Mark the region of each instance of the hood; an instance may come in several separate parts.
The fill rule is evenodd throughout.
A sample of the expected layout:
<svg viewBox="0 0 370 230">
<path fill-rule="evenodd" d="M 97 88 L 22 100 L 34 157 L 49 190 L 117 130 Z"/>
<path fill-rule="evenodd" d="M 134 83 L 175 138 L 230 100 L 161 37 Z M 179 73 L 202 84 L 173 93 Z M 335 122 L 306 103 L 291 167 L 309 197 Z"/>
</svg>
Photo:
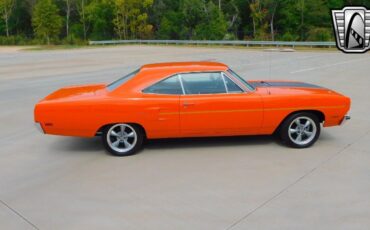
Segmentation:
<svg viewBox="0 0 370 230">
<path fill-rule="evenodd" d="M 279 88 L 285 87 L 290 88 L 301 88 L 320 89 L 325 89 L 323 87 L 308 83 L 291 81 L 249 81 L 250 84 L 256 88 L 265 87 L 272 88 L 270 87 Z"/>
<path fill-rule="evenodd" d="M 102 90 L 106 88 L 106 84 L 95 84 L 91 85 L 74 86 L 62 88 L 56 91 L 44 98 L 44 101 L 56 100 L 67 99 L 83 98 L 95 96 L 97 94 Z"/>
<path fill-rule="evenodd" d="M 268 89 L 265 91 L 263 90 L 260 92 L 264 92 L 269 94 L 280 95 L 307 95 L 318 94 L 323 95 L 321 94 L 332 95 L 342 95 L 330 89 L 316 85 L 308 83 L 292 81 L 248 81 L 248 83 L 255 87 L 257 89 Z"/>
</svg>

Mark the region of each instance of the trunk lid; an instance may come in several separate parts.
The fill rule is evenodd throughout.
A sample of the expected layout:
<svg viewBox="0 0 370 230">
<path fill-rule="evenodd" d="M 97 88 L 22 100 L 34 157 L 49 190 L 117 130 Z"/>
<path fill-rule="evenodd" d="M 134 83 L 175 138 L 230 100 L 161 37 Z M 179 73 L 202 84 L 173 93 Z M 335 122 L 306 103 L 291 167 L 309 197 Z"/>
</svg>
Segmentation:
<svg viewBox="0 0 370 230">
<path fill-rule="evenodd" d="M 43 99 L 44 101 L 68 99 L 92 97 L 99 93 L 99 91 L 105 90 L 106 86 L 105 84 L 92 84 L 90 85 L 74 86 L 62 88 L 52 93 Z"/>
</svg>

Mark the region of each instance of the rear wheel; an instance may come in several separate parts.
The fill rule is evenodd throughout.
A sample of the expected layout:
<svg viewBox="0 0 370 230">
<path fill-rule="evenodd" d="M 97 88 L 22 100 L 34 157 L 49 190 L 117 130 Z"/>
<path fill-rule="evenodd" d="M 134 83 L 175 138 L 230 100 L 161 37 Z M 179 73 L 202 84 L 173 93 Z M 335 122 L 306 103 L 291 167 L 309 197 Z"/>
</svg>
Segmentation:
<svg viewBox="0 0 370 230">
<path fill-rule="evenodd" d="M 290 116 L 284 121 L 281 127 L 280 131 L 280 135 L 283 141 L 290 146 L 297 148 L 306 148 L 312 146 L 317 140 L 320 134 L 321 129 L 319 120 L 316 115 L 311 113 L 303 112 L 301 113 L 297 113 Z"/>
<path fill-rule="evenodd" d="M 143 141 L 144 137 L 144 133 L 141 127 L 137 125 L 121 123 L 122 124 L 117 124 L 106 127 L 103 131 L 102 137 L 104 146 L 108 152 L 114 155 L 119 156 L 127 156 L 135 154 L 141 148 Z"/>
</svg>

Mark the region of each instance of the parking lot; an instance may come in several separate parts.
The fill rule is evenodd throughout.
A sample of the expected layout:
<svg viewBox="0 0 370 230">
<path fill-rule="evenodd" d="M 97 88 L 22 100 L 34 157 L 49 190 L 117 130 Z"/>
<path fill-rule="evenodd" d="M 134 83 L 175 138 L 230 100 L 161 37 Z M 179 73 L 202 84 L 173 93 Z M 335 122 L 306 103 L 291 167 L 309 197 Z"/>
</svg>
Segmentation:
<svg viewBox="0 0 370 230">
<path fill-rule="evenodd" d="M 0 48 L 0 229 L 210 229 L 215 230 L 242 229 L 369 229 L 370 223 L 370 54 L 352 55 L 334 51 L 276 52 L 235 48 L 162 46 L 124 46 L 48 51 L 21 51 Z M 91 83 L 110 82 L 146 63 L 174 61 L 195 61 L 208 60 L 223 62 L 247 79 L 274 79 L 303 81 L 329 87 L 352 98 L 351 120 L 343 126 L 324 129 L 319 140 L 312 148 L 304 149 L 287 148 L 271 137 L 249 137 L 161 140 L 149 141 L 143 150 L 137 155 L 121 158 L 108 155 L 104 150 L 99 138 L 88 139 L 42 135 L 33 126 L 33 105 L 52 91 L 64 86 Z"/>
</svg>

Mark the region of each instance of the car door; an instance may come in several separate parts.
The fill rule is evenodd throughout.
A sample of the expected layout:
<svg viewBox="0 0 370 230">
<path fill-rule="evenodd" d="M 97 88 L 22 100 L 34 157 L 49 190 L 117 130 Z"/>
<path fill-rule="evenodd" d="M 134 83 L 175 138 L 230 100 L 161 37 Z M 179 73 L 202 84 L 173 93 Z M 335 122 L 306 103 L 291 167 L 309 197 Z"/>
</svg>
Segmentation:
<svg viewBox="0 0 370 230">
<path fill-rule="evenodd" d="M 261 127 L 263 116 L 263 106 L 261 97 L 253 92 L 245 92 L 232 80 L 225 74 L 221 72 L 202 72 L 198 73 L 186 73 L 179 75 L 185 94 L 180 96 L 180 131 L 182 136 L 208 136 L 254 134 L 258 134 Z"/>
<path fill-rule="evenodd" d="M 143 115 L 145 118 L 145 125 L 147 134 L 149 138 L 157 138 L 178 137 L 180 132 L 179 123 L 179 100 L 180 96 L 183 92 L 179 78 L 177 75 L 174 75 L 158 82 L 148 87 L 142 91 L 142 98 L 144 101 L 145 107 Z"/>
</svg>

